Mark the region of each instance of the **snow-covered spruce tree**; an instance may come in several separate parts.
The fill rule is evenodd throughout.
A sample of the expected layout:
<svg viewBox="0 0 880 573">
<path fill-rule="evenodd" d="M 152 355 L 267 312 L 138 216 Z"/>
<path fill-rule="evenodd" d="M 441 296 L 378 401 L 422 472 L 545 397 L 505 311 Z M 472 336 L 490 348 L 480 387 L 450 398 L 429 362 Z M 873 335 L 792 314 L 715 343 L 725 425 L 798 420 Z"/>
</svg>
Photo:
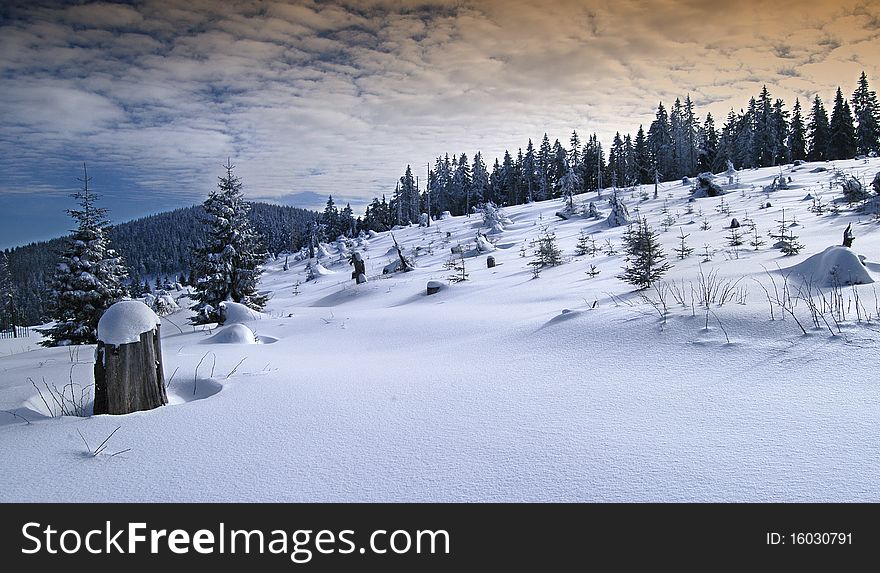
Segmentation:
<svg viewBox="0 0 880 573">
<path fill-rule="evenodd" d="M 578 193 L 582 185 L 580 176 L 575 168 L 569 165 L 567 160 L 564 160 L 564 169 L 565 171 L 560 180 L 560 187 L 567 204 L 566 208 L 569 213 L 574 213 L 575 209 L 573 201 L 573 196 Z"/>
<path fill-rule="evenodd" d="M 241 180 L 233 174 L 234 166 L 228 161 L 224 167 L 226 175 L 219 178 L 218 189 L 211 192 L 204 204 L 204 209 L 208 217 L 206 221 L 209 226 L 207 244 L 194 254 L 194 270 L 197 278 L 195 286 L 195 298 L 198 303 L 191 308 L 198 313 L 192 320 L 197 324 L 219 321 L 219 303 L 229 301 L 240 303 L 260 311 L 268 298 L 257 291 L 257 286 L 266 254 L 248 218 L 249 207 L 243 197 Z"/>
<path fill-rule="evenodd" d="M 17 321 L 16 302 L 16 296 L 15 289 L 13 284 L 7 256 L 5 252 L 0 252 L 0 332 L 12 327 L 15 336 L 15 326 Z"/>
<path fill-rule="evenodd" d="M 648 226 L 646 219 L 642 218 L 635 226 L 631 225 L 624 235 L 626 262 L 622 273 L 618 278 L 641 289 L 648 288 L 662 277 L 671 267 L 665 260 L 665 255 L 659 242 L 657 234 Z"/>
<path fill-rule="evenodd" d="M 625 204 L 615 191 L 609 201 L 611 208 L 611 212 L 607 218 L 607 222 L 610 227 L 622 226 L 630 223 L 630 217 L 628 209 Z"/>
<path fill-rule="evenodd" d="M 109 223 L 106 218 L 107 208 L 97 208 L 94 203 L 99 198 L 89 187 L 91 179 L 84 163 L 83 189 L 71 195 L 79 202 L 80 209 L 68 209 L 67 213 L 77 222 L 77 228 L 69 237 L 51 282 L 51 316 L 55 322 L 53 326 L 41 331 L 48 339 L 42 342 L 43 346 L 59 346 L 96 343 L 97 322 L 108 307 L 127 296 L 124 282 L 127 278 L 127 272 L 122 259 L 111 247 L 108 239 Z"/>
</svg>

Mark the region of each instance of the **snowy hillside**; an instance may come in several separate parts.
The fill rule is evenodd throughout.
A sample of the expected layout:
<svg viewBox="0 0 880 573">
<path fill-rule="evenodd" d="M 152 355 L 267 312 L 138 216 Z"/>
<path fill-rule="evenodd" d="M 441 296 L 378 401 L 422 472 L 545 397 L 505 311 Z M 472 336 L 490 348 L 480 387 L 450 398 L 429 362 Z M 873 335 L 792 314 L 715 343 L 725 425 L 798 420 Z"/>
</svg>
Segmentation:
<svg viewBox="0 0 880 573">
<path fill-rule="evenodd" d="M 880 387 L 875 381 L 880 331 L 880 296 L 872 282 L 880 279 L 880 221 L 842 202 L 842 173 L 869 184 L 880 169 L 880 159 L 867 159 L 754 170 L 716 178 L 727 194 L 690 201 L 693 182 L 663 182 L 655 199 L 653 186 L 619 191 L 632 217 L 643 216 L 658 234 L 672 268 L 655 288 L 638 292 L 621 280 L 624 227 L 608 227 L 610 190 L 575 197 L 575 205 L 595 204 L 601 218 L 555 216 L 565 203 L 555 200 L 503 209 L 506 220 L 491 227 L 477 214 L 392 231 L 416 270 L 382 275 L 383 268 L 398 260 L 391 233 L 322 247 L 312 281 L 304 259 L 270 261 L 260 287 L 272 297 L 263 314 L 230 309 L 227 326 L 217 329 L 187 326 L 188 309 L 162 318 L 162 343 L 170 405 L 125 416 L 60 416 L 60 411 L 88 410 L 94 347 L 40 348 L 36 337 L 0 340 L 0 501 L 875 501 L 880 499 L 880 454 L 875 425 L 880 416 Z M 555 234 L 565 262 L 533 273 L 534 241 L 546 231 Z M 773 246 L 784 212 L 784 226 L 804 246 L 798 255 L 785 256 Z M 368 282 L 356 286 L 347 259 L 353 249 L 363 254 Z M 462 269 L 445 268 L 454 250 L 463 252 L 465 282 L 449 280 Z M 851 252 L 836 247 L 851 222 L 855 238 Z M 741 224 L 742 246 L 729 246 L 733 218 Z M 596 254 L 575 255 L 578 242 L 598 248 Z M 682 234 L 694 253 L 678 260 Z M 426 296 L 428 281 L 441 282 L 439 293 Z M 786 189 L 764 190 L 775 181 L 784 180 Z M 99 455 L 91 454 L 116 429 Z"/>
</svg>

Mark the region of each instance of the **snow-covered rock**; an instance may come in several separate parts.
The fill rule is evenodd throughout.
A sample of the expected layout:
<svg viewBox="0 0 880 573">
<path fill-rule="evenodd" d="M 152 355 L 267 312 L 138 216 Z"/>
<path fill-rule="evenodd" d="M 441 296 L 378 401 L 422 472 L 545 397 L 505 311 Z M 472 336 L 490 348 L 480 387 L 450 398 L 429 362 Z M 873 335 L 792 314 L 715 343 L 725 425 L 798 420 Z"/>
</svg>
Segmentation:
<svg viewBox="0 0 880 573">
<path fill-rule="evenodd" d="M 159 317 L 145 304 L 139 300 L 126 300 L 115 303 L 106 310 L 98 322 L 97 333 L 98 340 L 109 345 L 118 345 L 138 342 L 141 334 L 154 330 L 160 323 Z"/>
<path fill-rule="evenodd" d="M 783 272 L 799 277 L 805 282 L 817 287 L 827 287 L 858 284 L 869 284 L 875 281 L 859 257 L 851 248 L 840 246 L 832 246 Z"/>
</svg>

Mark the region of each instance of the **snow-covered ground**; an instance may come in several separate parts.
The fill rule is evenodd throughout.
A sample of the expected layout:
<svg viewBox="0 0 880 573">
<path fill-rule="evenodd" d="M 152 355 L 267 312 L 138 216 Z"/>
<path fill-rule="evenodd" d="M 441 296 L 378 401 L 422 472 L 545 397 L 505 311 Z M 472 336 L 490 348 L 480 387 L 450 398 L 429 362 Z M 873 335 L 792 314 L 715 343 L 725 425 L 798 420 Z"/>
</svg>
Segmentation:
<svg viewBox="0 0 880 573">
<path fill-rule="evenodd" d="M 880 418 L 877 350 L 880 345 L 880 303 L 873 283 L 838 289 L 820 284 L 832 264 L 844 270 L 853 260 L 845 254 L 808 259 L 841 242 L 844 227 L 852 222 L 855 254 L 864 255 L 867 280 L 880 279 L 880 222 L 843 205 L 837 215 L 828 210 L 841 195 L 834 169 L 871 181 L 880 168 L 880 159 L 869 159 L 746 171 L 725 198 L 701 198 L 688 205 L 690 184 L 662 183 L 658 199 L 622 190 L 624 200 L 657 230 L 673 266 L 660 289 L 645 292 L 653 304 L 617 278 L 623 264 L 621 228 L 609 228 L 603 220 L 558 218 L 559 200 L 503 209 L 510 222 L 490 233 L 479 215 L 451 218 L 393 232 L 418 269 L 384 276 L 381 269 L 396 258 L 390 233 L 382 233 L 356 248 L 364 254 L 369 282 L 355 286 L 345 254 L 328 244 L 316 280 L 306 282 L 306 261 L 270 262 L 261 286 L 274 294 L 264 314 L 231 312 L 229 331 L 188 327 L 186 309 L 162 318 L 162 342 L 170 405 L 125 416 L 49 417 L 57 409 L 45 385 L 81 397 L 80 385 L 91 384 L 93 347 L 40 349 L 37 337 L 0 341 L 0 501 L 880 501 L 880 447 L 875 426 Z M 532 277 L 530 245 L 544 227 L 555 233 L 568 261 Z M 804 248 L 799 255 L 784 257 L 766 234 L 777 227 L 783 210 Z M 738 253 L 727 247 L 730 219 L 753 220 L 765 245 L 755 252 L 747 226 Z M 699 307 L 700 274 L 730 288 L 728 300 Z M 444 264 L 456 246 L 463 245 L 468 281 L 451 283 Z M 494 243 L 495 268 L 473 250 L 481 228 Z M 598 255 L 573 256 L 580 231 L 595 236 Z M 810 288 L 817 311 L 810 312 L 805 278 L 789 269 L 807 261 Z M 695 252 L 683 261 L 675 257 L 681 228 Z M 779 173 L 792 179 L 788 190 L 762 191 Z M 607 216 L 608 204 L 594 193 L 577 197 L 577 203 L 593 202 Z M 430 297 L 425 292 L 428 280 L 440 280 L 445 287 Z M 823 215 L 812 212 L 808 194 L 827 205 Z M 118 427 L 99 456 L 90 454 Z M 676 221 L 666 232 L 660 224 L 669 215 Z M 619 254 L 602 253 L 607 238 Z"/>
</svg>

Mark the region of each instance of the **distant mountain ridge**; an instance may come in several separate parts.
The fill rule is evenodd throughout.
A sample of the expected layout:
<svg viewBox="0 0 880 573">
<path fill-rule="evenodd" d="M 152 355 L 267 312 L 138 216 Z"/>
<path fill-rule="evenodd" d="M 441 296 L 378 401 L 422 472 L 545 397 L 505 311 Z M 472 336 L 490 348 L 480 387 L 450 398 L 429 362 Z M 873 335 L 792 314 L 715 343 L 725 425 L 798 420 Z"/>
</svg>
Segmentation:
<svg viewBox="0 0 880 573">
<path fill-rule="evenodd" d="M 204 243 L 207 229 L 202 220 L 205 215 L 201 205 L 177 209 L 118 224 L 112 227 L 110 234 L 112 245 L 124 258 L 131 277 L 141 281 L 154 279 L 158 276 L 172 278 L 189 271 L 192 252 Z M 16 289 L 19 324 L 38 324 L 48 319 L 48 298 L 45 290 L 57 264 L 59 252 L 63 251 L 65 236 L 5 250 L 9 263 L 9 271 Z M 295 251 L 302 247 L 302 230 L 309 227 L 318 216 L 316 212 L 295 207 L 258 202 L 251 202 L 250 220 L 263 237 L 267 250 L 273 255 L 286 250 Z"/>
</svg>

